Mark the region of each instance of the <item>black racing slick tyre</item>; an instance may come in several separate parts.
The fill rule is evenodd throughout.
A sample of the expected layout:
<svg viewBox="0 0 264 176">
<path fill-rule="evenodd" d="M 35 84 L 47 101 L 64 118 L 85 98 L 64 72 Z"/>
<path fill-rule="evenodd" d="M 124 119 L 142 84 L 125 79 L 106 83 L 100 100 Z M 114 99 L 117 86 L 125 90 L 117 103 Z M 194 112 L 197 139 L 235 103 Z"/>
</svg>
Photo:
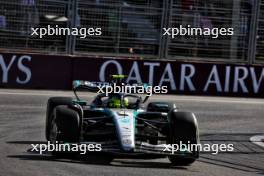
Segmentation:
<svg viewBox="0 0 264 176">
<path fill-rule="evenodd" d="M 49 138 L 50 127 L 52 119 L 52 113 L 55 107 L 61 105 L 71 105 L 72 103 L 72 98 L 68 97 L 52 97 L 50 98 L 49 99 L 47 104 L 46 117 L 46 127 L 45 132 L 46 138 L 49 142 L 50 139 Z"/>
<path fill-rule="evenodd" d="M 194 114 L 190 112 L 177 112 L 177 110 L 172 110 L 169 114 L 169 120 L 170 132 L 169 143 L 173 145 L 174 144 L 178 144 L 176 145 L 180 146 L 180 143 L 188 145 L 193 144 L 199 144 L 199 133 L 198 126 L 196 118 Z M 199 156 L 199 150 L 193 150 L 191 156 L 186 156 L 188 157 L 182 156 L 180 157 L 176 155 L 172 155 L 168 156 L 169 159 L 173 166 L 186 166 L 192 164 Z"/>
<path fill-rule="evenodd" d="M 152 112 L 167 112 L 167 113 L 173 109 L 176 109 L 177 108 L 175 103 L 165 102 L 150 102 L 147 107 L 147 111 Z"/>
<path fill-rule="evenodd" d="M 52 113 L 53 118 L 54 117 L 51 123 L 49 137 L 52 144 L 61 144 L 74 143 L 78 144 L 79 143 L 80 133 L 80 118 L 78 112 L 63 105 L 60 105 L 56 107 Z M 65 152 L 68 152 L 66 151 L 53 151 L 52 154 L 56 156 L 64 156 Z M 68 154 L 72 154 L 74 155 L 77 153 L 72 153 L 70 150 Z"/>
</svg>

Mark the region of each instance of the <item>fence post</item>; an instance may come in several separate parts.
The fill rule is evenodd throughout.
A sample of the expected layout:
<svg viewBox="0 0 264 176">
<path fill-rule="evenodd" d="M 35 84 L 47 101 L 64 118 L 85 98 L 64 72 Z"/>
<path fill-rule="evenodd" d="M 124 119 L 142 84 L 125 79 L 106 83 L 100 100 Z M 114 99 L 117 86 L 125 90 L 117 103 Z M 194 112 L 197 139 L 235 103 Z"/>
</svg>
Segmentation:
<svg viewBox="0 0 264 176">
<path fill-rule="evenodd" d="M 233 34 L 231 38 L 230 53 L 230 60 L 235 60 L 237 59 L 237 55 L 238 41 L 238 36 L 240 29 L 239 23 L 240 17 L 240 10 L 241 6 L 240 5 L 241 1 L 239 0 L 233 0 L 232 17 L 232 26 L 234 30 L 234 36 Z"/>
<path fill-rule="evenodd" d="M 67 7 L 67 20 L 68 18 L 67 23 L 67 27 L 70 27 L 71 23 L 70 25 L 71 21 L 70 23 L 71 17 L 71 3 L 73 2 L 69 1 L 68 0 Z M 71 46 L 70 48 L 71 41 L 70 40 L 70 36 L 66 36 L 66 43 L 65 44 L 66 54 L 70 54 L 70 50 Z"/>
<path fill-rule="evenodd" d="M 159 39 L 159 44 L 158 59 L 160 59 L 164 58 L 164 52 L 165 46 L 164 48 L 165 42 L 165 41 L 163 37 L 163 28 L 167 26 L 165 26 L 166 24 L 165 19 L 167 19 L 166 16 L 167 5 L 167 1 L 164 0 L 163 3 L 163 5 L 161 15 L 162 15 L 161 18 L 160 32 Z"/>
<path fill-rule="evenodd" d="M 166 0 L 165 12 L 164 25 L 163 27 L 166 28 L 170 27 L 170 23 L 172 14 L 173 4 L 173 0 Z M 162 36 L 163 38 L 163 50 L 162 54 L 163 58 L 168 58 L 168 50 L 170 38 L 167 36 Z M 162 30 L 161 33 L 163 32 Z"/>
<path fill-rule="evenodd" d="M 248 64 L 252 64 L 255 63 L 256 59 L 256 50 L 257 44 L 258 26 L 258 22 L 260 10 L 260 6 L 261 0 L 254 0 L 252 6 L 252 10 L 251 15 L 252 13 L 251 20 L 249 35 L 249 39 L 248 52 Z"/>
<path fill-rule="evenodd" d="M 78 0 L 70 0 L 72 1 L 68 1 L 68 9 L 67 16 L 68 20 L 67 27 L 71 29 L 75 27 L 77 27 L 78 10 Z M 77 36 L 69 35 L 66 38 L 66 53 L 69 54 L 73 54 L 75 53 L 76 37 Z"/>
<path fill-rule="evenodd" d="M 73 13 L 72 11 L 73 15 L 73 22 L 71 26 L 73 28 L 79 27 L 78 25 L 82 26 L 80 25 L 82 24 L 77 24 L 77 20 L 79 16 L 78 15 L 78 0 L 73 0 Z M 72 42 L 71 49 L 71 54 L 74 54 L 75 52 L 76 41 L 76 37 L 77 36 L 73 35 L 71 41 Z"/>
</svg>

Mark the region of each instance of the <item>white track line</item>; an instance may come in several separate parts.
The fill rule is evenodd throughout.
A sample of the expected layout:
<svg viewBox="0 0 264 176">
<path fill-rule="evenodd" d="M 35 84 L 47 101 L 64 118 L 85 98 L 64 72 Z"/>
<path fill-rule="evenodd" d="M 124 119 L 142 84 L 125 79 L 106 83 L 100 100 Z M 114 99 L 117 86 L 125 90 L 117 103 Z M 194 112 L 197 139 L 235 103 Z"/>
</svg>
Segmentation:
<svg viewBox="0 0 264 176">
<path fill-rule="evenodd" d="M 259 136 L 254 136 L 250 138 L 250 140 L 251 142 L 264 148 L 264 134 L 263 136 L 257 135 Z"/>
<path fill-rule="evenodd" d="M 183 101 L 200 102 L 206 102 L 223 103 L 229 103 L 246 104 L 263 104 L 264 106 L 264 101 L 262 100 L 251 99 L 241 98 L 234 99 L 234 98 L 224 98 L 210 97 L 205 96 L 197 97 L 192 97 L 194 98 L 187 96 L 189 97 L 185 97 L 179 96 L 180 97 L 175 96 L 175 100 L 178 101 Z M 166 100 L 167 97 L 153 97 L 153 99 L 157 99 Z M 168 101 L 171 101 L 171 97 L 172 98 L 171 96 L 169 100 L 168 98 Z"/>
<path fill-rule="evenodd" d="M 215 97 L 199 96 L 192 96 L 172 95 L 159 95 L 157 96 L 151 97 L 151 99 L 158 100 L 163 100 L 163 101 L 167 99 L 169 101 L 183 101 L 200 102 L 204 102 L 221 103 L 250 104 L 263 104 L 264 106 L 264 100 L 260 99 L 240 98 L 229 98 Z M 33 90 L 34 91 L 29 90 L 25 90 L 25 93 L 20 90 L 16 91 L 17 90 L 6 91 L 0 90 L 0 95 L 12 95 L 41 96 L 74 96 L 72 92 L 70 91 L 47 91 L 39 90 L 41 91 Z M 81 96 L 85 96 L 86 97 L 88 96 L 92 97 L 97 95 L 94 93 L 80 93 Z"/>
<path fill-rule="evenodd" d="M 26 95 L 41 96 L 52 96 L 54 95 L 57 96 L 55 95 L 60 96 L 65 96 L 69 95 L 69 93 L 57 92 L 52 92 L 54 93 L 49 92 L 45 92 L 45 93 L 40 91 L 39 93 L 33 92 L 0 92 L 0 95 Z"/>
</svg>

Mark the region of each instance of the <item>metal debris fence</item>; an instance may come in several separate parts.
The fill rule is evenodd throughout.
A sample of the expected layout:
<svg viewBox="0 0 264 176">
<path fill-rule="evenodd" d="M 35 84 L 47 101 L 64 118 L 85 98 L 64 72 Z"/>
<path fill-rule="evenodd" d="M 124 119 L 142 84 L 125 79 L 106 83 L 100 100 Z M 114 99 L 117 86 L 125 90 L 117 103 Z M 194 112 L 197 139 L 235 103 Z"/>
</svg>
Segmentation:
<svg viewBox="0 0 264 176">
<path fill-rule="evenodd" d="M 264 61 L 264 0 L 166 0 L 162 1 L 158 0 L 11 0 L 13 1 L 0 0 L 0 51 L 12 51 L 38 53 L 57 54 L 86 55 L 100 55 L 107 56 L 163 59 L 206 60 L 215 61 L 222 60 L 226 62 L 237 62 L 254 63 Z M 178 36 L 174 38 L 163 35 L 163 28 L 179 27 L 181 24 L 184 28 L 188 26 L 202 28 L 228 28 L 232 27 L 234 30 L 234 35 L 230 36 L 221 36 L 214 38 L 207 36 Z M 77 27 L 78 28 L 102 28 L 102 35 L 89 36 L 85 38 L 70 35 L 48 36 L 41 38 L 31 35 L 31 28 L 36 28 L 47 27 L 47 25 L 69 28 Z"/>
</svg>

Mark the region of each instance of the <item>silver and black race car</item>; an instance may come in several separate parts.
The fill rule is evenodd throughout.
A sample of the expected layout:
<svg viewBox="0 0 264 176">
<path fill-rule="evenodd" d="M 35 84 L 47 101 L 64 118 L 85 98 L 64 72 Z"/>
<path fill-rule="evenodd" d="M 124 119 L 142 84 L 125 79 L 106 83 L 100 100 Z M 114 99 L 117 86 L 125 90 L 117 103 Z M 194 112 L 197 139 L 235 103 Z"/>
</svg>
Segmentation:
<svg viewBox="0 0 264 176">
<path fill-rule="evenodd" d="M 48 100 L 46 118 L 46 136 L 47 140 L 54 144 L 56 143 L 101 144 L 101 152 L 107 153 L 108 160 L 109 162 L 116 157 L 121 156 L 131 156 L 157 158 L 167 157 L 173 165 L 189 165 L 195 161 L 199 156 L 199 149 L 191 150 L 189 146 L 199 144 L 199 136 L 197 120 L 194 114 L 190 112 L 181 112 L 174 103 L 164 102 L 149 102 L 146 108 L 144 106 L 148 98 L 136 94 L 114 93 L 107 95 L 104 93 L 99 93 L 91 103 L 79 98 L 77 91 L 81 89 L 86 89 L 90 91 L 96 90 L 96 83 L 87 81 L 74 81 L 73 88 L 76 99 L 64 97 L 53 97 Z M 56 156 L 60 153 L 56 150 L 53 154 Z"/>
</svg>

